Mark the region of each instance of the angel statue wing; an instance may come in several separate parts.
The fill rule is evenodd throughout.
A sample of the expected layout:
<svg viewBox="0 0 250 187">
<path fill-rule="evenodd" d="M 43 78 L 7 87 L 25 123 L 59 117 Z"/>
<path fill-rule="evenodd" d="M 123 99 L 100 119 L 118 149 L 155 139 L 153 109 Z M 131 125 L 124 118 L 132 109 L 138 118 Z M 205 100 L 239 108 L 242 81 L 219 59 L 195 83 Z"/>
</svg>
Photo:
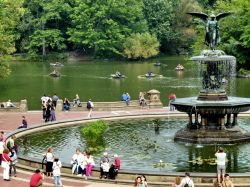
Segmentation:
<svg viewBox="0 0 250 187">
<path fill-rule="evenodd" d="M 227 12 L 223 13 L 219 13 L 216 17 L 217 22 L 218 21 L 223 18 L 232 14 L 231 12 Z"/>
<path fill-rule="evenodd" d="M 200 12 L 187 12 L 187 14 L 194 16 L 203 20 L 203 22 L 205 22 L 206 23 L 209 16 L 207 14 Z"/>
</svg>

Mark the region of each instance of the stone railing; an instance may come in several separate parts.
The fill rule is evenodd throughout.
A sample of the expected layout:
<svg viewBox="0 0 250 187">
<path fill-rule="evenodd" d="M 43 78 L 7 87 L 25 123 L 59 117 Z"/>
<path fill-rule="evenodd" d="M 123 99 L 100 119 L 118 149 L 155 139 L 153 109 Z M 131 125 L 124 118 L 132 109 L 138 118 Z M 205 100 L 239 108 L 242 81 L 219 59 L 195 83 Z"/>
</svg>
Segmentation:
<svg viewBox="0 0 250 187">
<path fill-rule="evenodd" d="M 24 112 L 28 111 L 28 109 L 27 100 L 25 99 L 23 100 L 22 100 L 19 102 L 11 102 L 13 103 L 15 107 L 8 107 L 6 106 L 6 102 L 1 102 L 0 105 L 1 103 L 0 108 L 0 112 Z"/>
<path fill-rule="evenodd" d="M 93 101 L 94 105 L 94 110 L 97 111 L 116 111 L 123 110 L 147 108 L 162 108 L 163 106 L 162 102 L 160 100 L 160 92 L 156 90 L 151 90 L 147 92 L 148 99 L 146 99 L 146 105 L 142 107 L 143 106 L 140 106 L 139 100 L 132 100 L 130 101 L 128 107 L 124 101 L 106 102 L 97 102 Z M 70 106 L 70 111 L 85 111 L 87 110 L 86 105 L 87 107 L 87 102 L 81 102 L 82 107 L 73 106 L 73 104 L 71 101 Z M 63 107 L 63 101 L 59 99 L 57 103 L 57 111 L 61 111 Z"/>
</svg>

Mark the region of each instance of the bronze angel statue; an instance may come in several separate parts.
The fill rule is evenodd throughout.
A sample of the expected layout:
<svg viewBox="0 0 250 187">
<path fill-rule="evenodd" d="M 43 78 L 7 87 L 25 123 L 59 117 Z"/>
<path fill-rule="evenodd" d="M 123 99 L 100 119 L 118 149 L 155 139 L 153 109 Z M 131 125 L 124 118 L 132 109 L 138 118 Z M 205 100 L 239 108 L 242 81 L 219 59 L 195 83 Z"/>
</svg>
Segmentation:
<svg viewBox="0 0 250 187">
<path fill-rule="evenodd" d="M 216 16 L 212 13 L 210 16 L 210 20 L 209 17 L 207 14 L 200 12 L 189 12 L 186 14 L 189 14 L 193 16 L 197 17 L 203 20 L 203 21 L 206 25 L 205 28 L 206 26 L 205 44 L 209 46 L 212 50 L 215 50 L 216 47 L 220 41 L 219 29 L 218 22 L 221 19 L 232 14 L 232 13 L 229 12 L 225 13 L 220 13 Z"/>
</svg>

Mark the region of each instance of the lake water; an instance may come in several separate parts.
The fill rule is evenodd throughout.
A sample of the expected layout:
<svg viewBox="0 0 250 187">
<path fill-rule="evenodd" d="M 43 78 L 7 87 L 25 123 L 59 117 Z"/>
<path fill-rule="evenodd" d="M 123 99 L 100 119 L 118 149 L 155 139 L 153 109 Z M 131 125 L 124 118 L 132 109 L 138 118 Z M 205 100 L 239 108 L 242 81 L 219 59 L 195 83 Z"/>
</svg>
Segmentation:
<svg viewBox="0 0 250 187">
<path fill-rule="evenodd" d="M 145 171 L 177 171 L 182 172 L 186 171 L 207 172 L 216 172 L 216 165 L 211 165 L 205 162 L 202 164 L 196 164 L 189 162 L 199 158 L 206 159 L 216 158 L 214 155 L 217 150 L 219 145 L 204 145 L 185 143 L 180 143 L 174 142 L 174 136 L 177 131 L 185 126 L 187 122 L 187 119 L 161 118 L 159 124 L 160 124 L 159 133 L 155 132 L 153 121 L 155 119 L 125 120 L 113 121 L 109 122 L 109 127 L 105 134 L 105 140 L 106 150 L 109 154 L 112 161 L 112 155 L 116 153 L 121 156 L 121 168 L 125 169 Z M 34 133 L 21 138 L 18 141 L 20 145 L 20 155 L 36 158 L 42 160 L 43 156 L 49 146 L 53 146 L 55 156 L 59 157 L 64 163 L 70 164 L 70 161 L 77 147 L 80 147 L 82 151 L 86 149 L 86 142 L 83 135 L 80 133 L 81 126 L 76 126 L 74 127 L 70 127 Z M 222 145 L 227 155 L 227 172 L 250 172 L 250 148 L 249 144 L 239 144 L 237 145 Z M 249 131 L 250 131 L 250 119 L 239 119 L 239 123 L 241 127 Z M 99 165 L 99 161 L 103 151 L 98 151 L 94 156 L 97 167 Z M 165 163 L 165 167 L 154 167 L 155 164 L 159 164 L 160 160 Z M 28 146 L 28 150 L 24 148 Z"/>
<path fill-rule="evenodd" d="M 161 99 L 165 106 L 168 102 L 167 96 L 172 93 L 176 93 L 177 97 L 182 97 L 197 96 L 201 87 L 201 80 L 197 72 L 197 66 L 191 65 L 180 56 L 178 57 L 163 57 L 143 62 L 127 62 L 103 60 L 77 60 L 65 62 L 65 65 L 58 70 L 63 75 L 59 78 L 53 78 L 47 75 L 54 70 L 47 62 L 10 62 L 12 73 L 7 79 L 0 80 L 0 101 L 6 101 L 10 99 L 13 101 L 18 101 L 25 98 L 28 100 L 29 109 L 40 109 L 40 99 L 43 94 L 52 96 L 55 92 L 61 98 L 67 97 L 72 101 L 76 94 L 79 94 L 82 101 L 86 101 L 90 98 L 94 101 L 116 101 L 120 100 L 121 94 L 126 91 L 131 95 L 132 99 L 138 99 L 138 95 L 140 91 L 148 91 L 155 88 L 161 92 Z M 239 79 L 234 78 L 229 82 L 230 87 L 227 88 L 228 94 L 233 96 L 250 97 L 250 79 Z M 149 79 L 137 77 L 144 74 L 150 70 L 156 74 L 164 75 L 162 78 Z M 120 80 L 115 80 L 109 77 L 113 73 L 118 70 L 128 78 Z M 179 63 L 184 65 L 185 69 L 183 72 L 176 72 L 174 69 Z M 159 60 L 163 65 L 159 67 L 152 65 Z"/>
</svg>

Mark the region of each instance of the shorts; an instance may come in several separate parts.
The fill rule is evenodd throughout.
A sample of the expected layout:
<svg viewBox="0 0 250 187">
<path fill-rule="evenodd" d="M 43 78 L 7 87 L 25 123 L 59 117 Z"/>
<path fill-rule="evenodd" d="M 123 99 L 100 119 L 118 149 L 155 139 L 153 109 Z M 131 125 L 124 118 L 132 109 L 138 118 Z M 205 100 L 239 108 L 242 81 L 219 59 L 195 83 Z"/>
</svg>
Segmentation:
<svg viewBox="0 0 250 187">
<path fill-rule="evenodd" d="M 225 169 L 226 169 L 225 165 L 217 165 L 217 174 L 220 175 L 224 175 L 225 173 Z"/>
</svg>

